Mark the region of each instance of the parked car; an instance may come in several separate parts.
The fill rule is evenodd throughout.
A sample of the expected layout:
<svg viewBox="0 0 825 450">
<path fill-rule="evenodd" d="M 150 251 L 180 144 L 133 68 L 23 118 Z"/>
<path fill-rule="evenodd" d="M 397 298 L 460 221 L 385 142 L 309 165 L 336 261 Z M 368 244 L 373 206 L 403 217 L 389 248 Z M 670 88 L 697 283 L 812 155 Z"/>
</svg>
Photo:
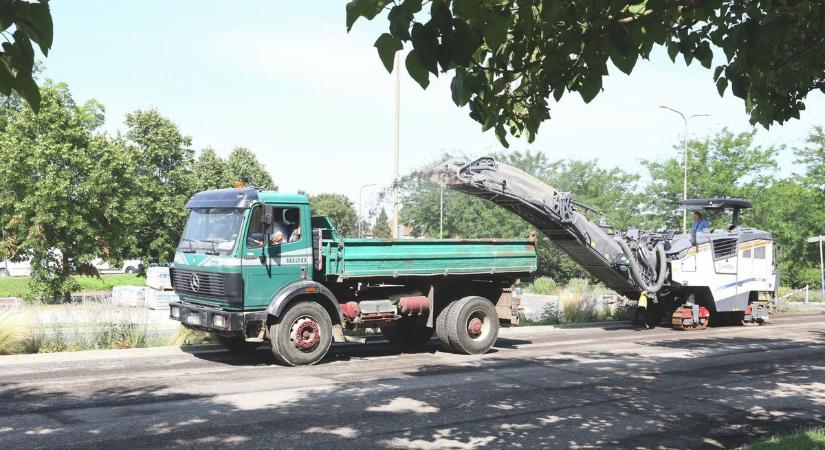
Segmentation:
<svg viewBox="0 0 825 450">
<path fill-rule="evenodd" d="M 90 263 L 101 273 L 125 273 L 129 274 L 136 273 L 140 270 L 141 261 L 136 259 L 123 260 L 123 266 L 115 267 L 112 266 L 101 258 L 96 258 Z"/>
<path fill-rule="evenodd" d="M 25 277 L 31 275 L 31 258 L 27 258 L 17 262 L 9 260 L 0 261 L 0 277 L 7 277 L 11 276 L 16 277 Z"/>
</svg>

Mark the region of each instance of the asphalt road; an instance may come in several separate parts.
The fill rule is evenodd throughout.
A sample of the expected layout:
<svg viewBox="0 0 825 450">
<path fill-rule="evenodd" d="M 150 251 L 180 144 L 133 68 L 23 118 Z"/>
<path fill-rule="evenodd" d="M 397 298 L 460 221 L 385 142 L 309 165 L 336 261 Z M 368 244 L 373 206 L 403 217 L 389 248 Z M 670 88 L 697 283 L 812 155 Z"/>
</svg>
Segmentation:
<svg viewBox="0 0 825 450">
<path fill-rule="evenodd" d="M 773 433 L 825 423 L 825 315 L 779 318 L 770 326 L 717 328 L 694 332 L 620 329 L 510 329 L 499 339 L 495 350 L 483 356 L 461 356 L 438 351 L 435 344 L 420 353 L 406 354 L 385 344 L 347 344 L 334 347 L 322 365 L 289 369 L 275 365 L 266 348 L 250 356 L 234 356 L 222 351 L 185 352 L 172 348 L 0 357 L 0 448 L 178 447 L 364 448 L 557 448 L 580 447 L 654 448 L 706 448 L 735 447 Z"/>
</svg>

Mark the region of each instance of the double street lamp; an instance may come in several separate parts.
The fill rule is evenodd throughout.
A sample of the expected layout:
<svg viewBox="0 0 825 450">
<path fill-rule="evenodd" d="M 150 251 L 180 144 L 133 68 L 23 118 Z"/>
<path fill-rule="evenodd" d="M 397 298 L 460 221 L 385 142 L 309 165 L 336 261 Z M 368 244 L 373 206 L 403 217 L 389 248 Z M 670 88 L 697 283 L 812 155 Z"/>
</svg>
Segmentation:
<svg viewBox="0 0 825 450">
<path fill-rule="evenodd" d="M 708 117 L 710 114 L 696 114 L 688 116 L 673 108 L 663 105 L 659 107 L 661 108 L 669 110 L 681 116 L 684 122 L 684 136 L 683 140 L 684 150 L 684 170 L 683 193 L 683 200 L 687 200 L 687 183 L 688 161 L 688 126 L 690 119 L 698 117 Z M 687 209 L 683 209 L 683 232 L 687 234 Z"/>
<path fill-rule="evenodd" d="M 362 185 L 359 191 L 359 202 L 358 217 L 359 215 L 358 222 L 358 229 L 359 237 L 363 239 L 363 227 L 362 225 L 364 221 L 363 218 L 363 214 L 362 195 L 365 188 L 369 187 L 376 186 L 376 183 L 372 183 L 370 184 Z"/>
</svg>

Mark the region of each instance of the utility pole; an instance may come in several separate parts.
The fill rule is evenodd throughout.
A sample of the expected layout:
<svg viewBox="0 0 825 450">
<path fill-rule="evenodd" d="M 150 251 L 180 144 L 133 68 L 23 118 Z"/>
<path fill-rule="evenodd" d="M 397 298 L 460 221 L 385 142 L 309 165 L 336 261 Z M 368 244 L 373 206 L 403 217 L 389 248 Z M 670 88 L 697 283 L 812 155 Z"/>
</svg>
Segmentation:
<svg viewBox="0 0 825 450">
<path fill-rule="evenodd" d="M 363 214 L 362 197 L 363 191 L 366 187 L 376 186 L 375 182 L 370 184 L 366 184 L 361 186 L 359 190 L 359 207 L 358 212 L 359 218 L 358 227 L 359 237 L 362 238 L 364 237 L 363 229 L 362 225 L 363 221 Z"/>
<path fill-rule="evenodd" d="M 400 51 L 395 54 L 394 70 L 395 68 L 395 125 L 394 160 L 394 168 L 393 191 L 394 196 L 393 205 L 392 233 L 391 235 L 393 239 L 398 239 L 399 235 L 398 231 L 399 225 L 399 167 L 400 145 L 400 82 L 401 64 Z"/>
<path fill-rule="evenodd" d="M 688 130 L 689 119 L 697 117 L 708 117 L 710 114 L 696 114 L 689 116 L 685 116 L 682 112 L 670 107 L 662 105 L 660 108 L 667 109 L 680 115 L 684 122 L 684 136 L 683 140 L 684 152 L 684 169 L 683 192 L 683 200 L 687 200 L 687 183 L 688 161 L 688 141 L 689 137 Z M 683 211 L 683 233 L 687 233 L 687 207 Z"/>
<path fill-rule="evenodd" d="M 823 241 L 825 241 L 825 236 L 819 235 L 821 236 L 812 237 L 807 239 L 807 243 L 819 243 L 820 262 L 821 290 L 823 297 L 825 297 L 825 260 L 823 257 Z"/>
</svg>

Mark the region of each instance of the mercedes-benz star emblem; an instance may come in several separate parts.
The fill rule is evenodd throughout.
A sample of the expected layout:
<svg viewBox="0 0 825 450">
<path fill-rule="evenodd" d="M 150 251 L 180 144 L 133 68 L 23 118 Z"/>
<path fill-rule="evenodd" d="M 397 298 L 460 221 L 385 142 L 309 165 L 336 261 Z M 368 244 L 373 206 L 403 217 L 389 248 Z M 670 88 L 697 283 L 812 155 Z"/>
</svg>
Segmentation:
<svg viewBox="0 0 825 450">
<path fill-rule="evenodd" d="M 198 292 L 200 288 L 200 280 L 198 275 L 196 274 L 192 274 L 192 276 L 190 280 L 190 286 L 193 292 Z"/>
</svg>

